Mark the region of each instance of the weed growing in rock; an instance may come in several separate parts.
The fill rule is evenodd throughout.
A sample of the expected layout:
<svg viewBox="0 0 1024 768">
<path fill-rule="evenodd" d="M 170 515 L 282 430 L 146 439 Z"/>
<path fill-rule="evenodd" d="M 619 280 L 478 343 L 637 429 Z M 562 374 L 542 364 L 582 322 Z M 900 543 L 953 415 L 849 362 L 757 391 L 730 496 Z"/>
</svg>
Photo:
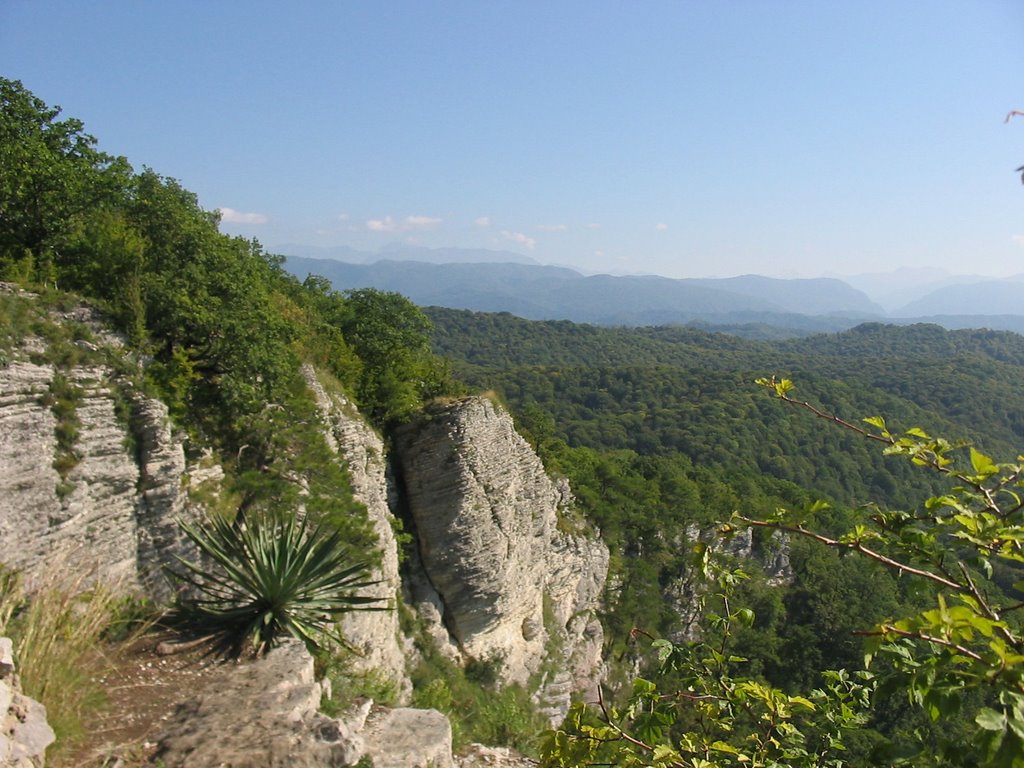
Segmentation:
<svg viewBox="0 0 1024 768">
<path fill-rule="evenodd" d="M 43 398 L 44 404 L 49 406 L 56 420 L 54 432 L 57 445 L 53 462 L 53 467 L 61 477 L 57 487 L 58 496 L 64 498 L 74 487 L 67 479 L 69 473 L 78 464 L 80 457 L 75 449 L 81 425 L 77 412 L 83 394 L 82 390 L 62 374 L 56 372 L 49 386 L 49 391 Z"/>
</svg>

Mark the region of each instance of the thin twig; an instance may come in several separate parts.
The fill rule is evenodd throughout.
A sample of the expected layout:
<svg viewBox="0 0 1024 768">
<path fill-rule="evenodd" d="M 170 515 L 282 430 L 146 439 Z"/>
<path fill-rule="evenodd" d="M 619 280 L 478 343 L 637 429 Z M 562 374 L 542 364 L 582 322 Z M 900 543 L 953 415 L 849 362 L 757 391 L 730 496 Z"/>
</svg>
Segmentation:
<svg viewBox="0 0 1024 768">
<path fill-rule="evenodd" d="M 963 646 L 941 638 L 918 632 L 912 632 L 884 624 L 876 631 L 856 631 L 852 634 L 859 636 L 885 636 L 889 634 L 894 634 L 905 638 L 921 640 L 943 646 L 954 650 L 976 661 L 983 661 L 983 657 L 977 653 Z"/>
<path fill-rule="evenodd" d="M 963 585 L 927 570 L 919 569 L 891 558 L 867 547 L 859 542 L 844 542 L 828 537 L 805 528 L 799 525 L 788 525 L 752 519 L 738 514 L 737 518 L 752 526 L 774 529 L 798 534 L 816 541 L 830 547 L 850 549 L 896 570 L 924 578 L 956 591 L 961 592 L 966 589 Z"/>
</svg>

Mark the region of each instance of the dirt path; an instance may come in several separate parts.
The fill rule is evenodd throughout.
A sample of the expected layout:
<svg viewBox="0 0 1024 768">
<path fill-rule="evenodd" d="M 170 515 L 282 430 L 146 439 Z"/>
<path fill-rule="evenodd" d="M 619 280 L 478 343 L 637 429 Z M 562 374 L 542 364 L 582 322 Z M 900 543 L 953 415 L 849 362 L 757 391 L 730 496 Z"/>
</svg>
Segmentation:
<svg viewBox="0 0 1024 768">
<path fill-rule="evenodd" d="M 59 750 L 48 758 L 47 764 L 57 768 L 131 768 L 149 764 L 166 721 L 178 703 L 190 698 L 205 685 L 207 679 L 220 665 L 196 651 L 168 656 L 157 655 L 154 649 L 161 638 L 147 637 L 121 649 L 109 658 L 109 668 L 98 678 L 107 693 L 108 706 L 95 712 L 95 716 L 84 723 L 86 731 L 85 737 L 68 750 Z"/>
</svg>

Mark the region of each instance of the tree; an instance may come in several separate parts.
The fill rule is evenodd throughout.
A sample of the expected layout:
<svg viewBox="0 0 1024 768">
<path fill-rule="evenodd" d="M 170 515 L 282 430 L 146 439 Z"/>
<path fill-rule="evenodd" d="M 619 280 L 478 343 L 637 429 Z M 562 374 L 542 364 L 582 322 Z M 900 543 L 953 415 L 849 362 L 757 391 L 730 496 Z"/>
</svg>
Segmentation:
<svg viewBox="0 0 1024 768">
<path fill-rule="evenodd" d="M 76 119 L 59 120 L 60 107 L 51 108 L 25 88 L 21 82 L 0 77 L 0 271 L 29 279 L 52 281 L 56 275 L 53 263 L 65 241 L 69 222 L 76 217 L 84 216 L 116 199 L 128 182 L 131 170 L 126 161 L 96 150 L 96 138 L 84 132 L 83 123 Z"/>
<path fill-rule="evenodd" d="M 363 362 L 357 392 L 359 403 L 366 408 L 378 424 L 405 418 L 426 399 L 440 393 L 447 386 L 448 373 L 445 367 L 431 352 L 429 337 L 431 322 L 419 308 L 401 294 L 369 288 L 345 292 L 345 312 L 339 320 L 344 338 Z"/>
<path fill-rule="evenodd" d="M 1024 767 L 1024 629 L 1019 615 L 1024 605 L 1024 461 L 997 463 L 968 443 L 934 437 L 917 427 L 897 433 L 876 415 L 856 424 L 791 395 L 794 385 L 788 379 L 758 379 L 758 383 L 783 401 L 882 447 L 885 454 L 907 458 L 912 466 L 945 480 L 946 489 L 910 510 L 893 510 L 865 505 L 847 532 L 827 534 L 820 518 L 830 506 L 820 501 L 798 510 L 780 509 L 762 520 L 736 513 L 726 531 L 745 526 L 780 531 L 883 566 L 923 587 L 924 608 L 862 629 L 868 662 L 877 682 L 872 705 L 877 707 L 892 691 L 902 692 L 934 722 L 962 718 L 966 702 L 972 702 L 973 742 L 941 737 L 925 750 L 912 737 L 882 764 Z M 712 633 L 687 644 L 658 643 L 663 661 L 661 674 L 684 672 L 674 686 L 637 680 L 627 706 L 620 710 L 601 703 L 598 711 L 578 708 L 569 727 L 554 733 L 547 742 L 545 766 L 607 764 L 684 766 L 688 768 L 742 765 L 844 765 L 841 753 L 825 756 L 808 747 L 824 734 L 828 739 L 854 723 L 851 701 L 865 702 L 870 688 L 849 683 L 849 673 L 837 672 L 829 684 L 815 692 L 831 693 L 823 700 L 782 694 L 754 681 L 732 678 L 727 644 L 715 646 Z M 707 616 L 704 630 L 751 620 L 729 606 L 729 593 L 719 588 L 720 609 Z M 797 712 L 813 708 L 828 715 L 824 724 L 800 722 Z M 704 720 L 708 706 L 727 719 L 725 729 Z M 766 740 L 766 722 L 774 729 Z"/>
</svg>

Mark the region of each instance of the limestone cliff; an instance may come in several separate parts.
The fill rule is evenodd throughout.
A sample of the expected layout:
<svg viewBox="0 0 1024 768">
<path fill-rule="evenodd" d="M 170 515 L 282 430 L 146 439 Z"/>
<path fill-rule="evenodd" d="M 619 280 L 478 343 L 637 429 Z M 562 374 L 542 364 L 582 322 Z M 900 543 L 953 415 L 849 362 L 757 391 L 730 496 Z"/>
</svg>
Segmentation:
<svg viewBox="0 0 1024 768">
<path fill-rule="evenodd" d="M 394 516 L 390 508 L 394 502 L 391 484 L 388 479 L 383 441 L 361 417 L 354 406 L 337 390 L 329 393 L 318 379 L 312 367 L 305 366 L 302 373 L 315 398 L 325 425 L 325 433 L 330 446 L 346 463 L 355 499 L 365 505 L 379 543 L 381 562 L 374 576 L 379 583 L 367 593 L 394 604 L 401 590 L 398 545 L 394 532 Z M 400 701 L 407 699 L 412 686 L 405 668 L 408 650 L 402 641 L 397 610 L 382 612 L 352 612 L 343 621 L 343 634 L 361 655 L 354 660 L 357 671 L 375 670 L 397 686 Z"/>
<path fill-rule="evenodd" d="M 87 569 L 130 590 L 146 590 L 160 599 L 169 593 L 161 568 L 185 547 L 174 520 L 186 514 L 185 458 L 181 440 L 173 434 L 164 404 L 138 392 L 109 363 L 111 357 L 128 355 L 116 337 L 99 335 L 99 344 L 81 341 L 75 361 L 49 362 L 46 346 L 40 338 L 27 337 L 0 368 L 0 562 L 24 572 L 30 581 L 49 564 L 64 569 Z M 99 324 L 87 310 L 79 309 L 72 319 Z"/>
<path fill-rule="evenodd" d="M 414 596 L 418 605 L 439 605 L 444 630 L 464 657 L 499 664 L 502 681 L 525 683 L 539 675 L 549 694 L 564 700 L 567 691 L 591 688 L 599 674 L 602 630 L 595 613 L 608 569 L 608 551 L 599 540 L 559 530 L 560 512 L 572 501 L 566 485 L 560 487 L 546 473 L 538 456 L 515 430 L 511 417 L 486 398 L 469 398 L 432 408 L 423 419 L 398 431 L 395 442 L 407 506 L 414 523 L 420 558 L 427 581 Z"/>
<path fill-rule="evenodd" d="M 308 367 L 302 372 L 318 407 L 327 441 L 348 470 L 354 497 L 365 506 L 380 545 L 377 594 L 394 604 L 402 596 L 417 609 L 440 646 L 458 661 L 494 662 L 501 681 L 529 684 L 554 720 L 565 713 L 571 693 L 592 689 L 601 675 L 602 628 L 595 615 L 608 569 L 608 551 L 597 538 L 568 531 L 561 521 L 573 498 L 566 482 L 549 479 L 537 455 L 515 430 L 510 416 L 483 397 L 434 407 L 423 419 L 398 431 L 390 452 L 337 387 Z M 177 521 L 205 514 L 194 490 L 217 495 L 224 473 L 211 456 L 190 461 L 165 405 L 134 386 L 143 362 L 85 306 L 65 312 L 37 309 L 49 314 L 47 338 L 30 334 L 0 351 L 0 564 L 23 571 L 29 584 L 49 567 L 88 572 L 166 602 L 171 593 L 163 570 L 178 554 L 192 558 Z M 402 636 L 397 611 L 354 612 L 345 619 L 344 634 L 360 653 L 354 671 L 373 671 L 393 684 L 400 702 L 407 700 L 411 687 L 407 669 L 415 662 L 411 639 Z M 401 582 L 395 520 L 396 510 L 413 524 L 417 540 Z M 0 285 L 0 292 L 16 293 L 15 287 Z"/>
</svg>

